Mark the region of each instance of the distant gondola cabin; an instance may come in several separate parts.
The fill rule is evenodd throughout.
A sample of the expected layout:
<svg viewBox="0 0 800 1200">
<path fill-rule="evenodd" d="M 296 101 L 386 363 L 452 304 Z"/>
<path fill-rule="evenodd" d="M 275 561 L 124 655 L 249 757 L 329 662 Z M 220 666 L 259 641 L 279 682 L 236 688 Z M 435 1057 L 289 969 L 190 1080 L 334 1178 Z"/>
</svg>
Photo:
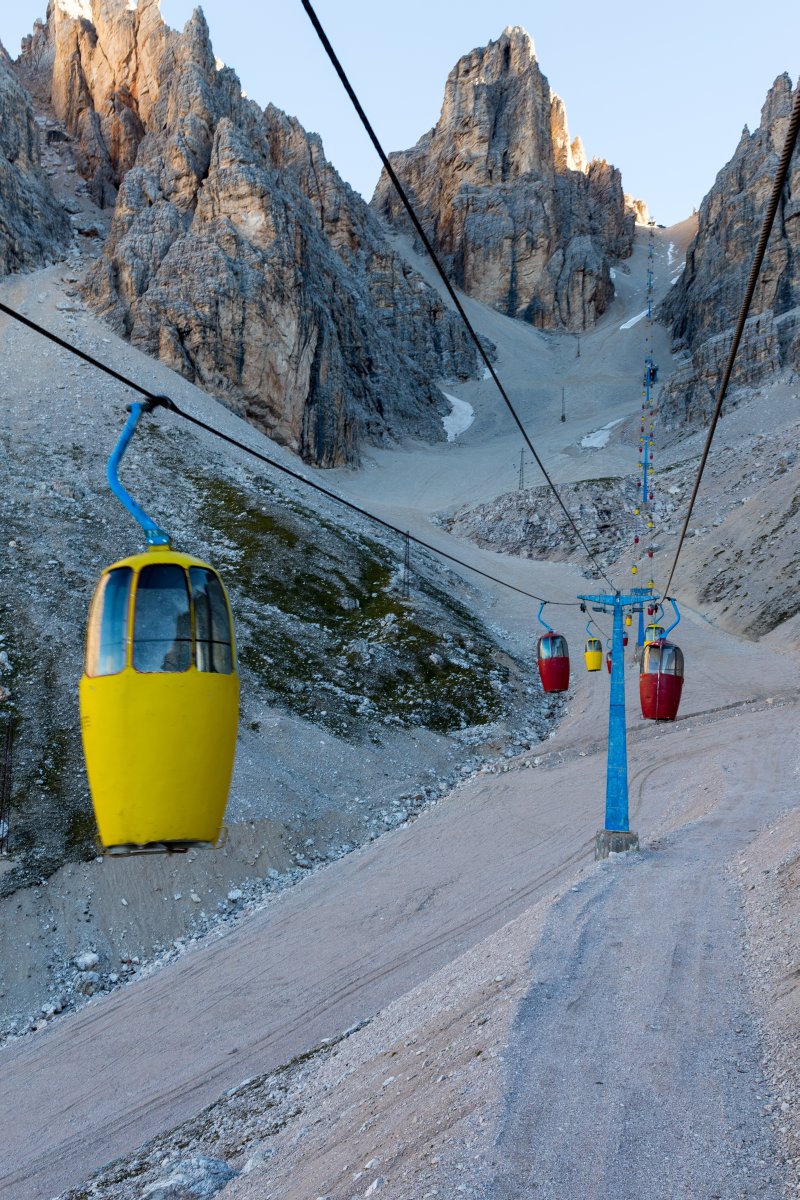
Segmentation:
<svg viewBox="0 0 800 1200">
<path fill-rule="evenodd" d="M 588 671 L 599 671 L 603 664 L 603 650 L 600 638 L 594 637 L 588 637 L 587 642 L 583 649 L 583 656 Z"/>
<path fill-rule="evenodd" d="M 599 639 L 593 638 L 587 638 L 585 645 L 585 649 L 584 653 L 586 669 L 591 672 L 598 671 L 602 668 L 602 645 Z"/>
<path fill-rule="evenodd" d="M 570 664 L 566 639 L 561 635 L 552 631 L 540 636 L 537 646 L 537 659 L 540 676 L 545 692 L 559 692 L 567 690 L 569 683 Z"/>
<path fill-rule="evenodd" d="M 645 719 L 660 720 L 675 720 L 681 699 L 684 674 L 684 658 L 680 648 L 662 637 L 656 641 L 648 641 L 644 646 L 640 667 L 640 699 L 642 715 Z"/>
</svg>

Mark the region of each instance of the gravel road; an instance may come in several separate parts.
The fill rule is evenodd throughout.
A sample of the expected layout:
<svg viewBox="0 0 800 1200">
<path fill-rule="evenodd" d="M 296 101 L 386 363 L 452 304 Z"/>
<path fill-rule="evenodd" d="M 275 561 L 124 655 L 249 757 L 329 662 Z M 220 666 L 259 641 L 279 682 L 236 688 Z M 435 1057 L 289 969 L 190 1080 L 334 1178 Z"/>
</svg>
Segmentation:
<svg viewBox="0 0 800 1200">
<path fill-rule="evenodd" d="M 777 817 L 796 784 L 797 756 L 783 753 L 791 725 L 787 714 L 762 733 L 758 764 L 724 740 L 703 755 L 703 770 L 717 768 L 720 789 L 715 810 L 641 853 L 605 864 L 556 904 L 531 960 L 532 985 L 520 1008 L 509 1052 L 516 1061 L 497 1150 L 496 1172 L 487 1194 L 494 1200 L 518 1200 L 519 1196 L 583 1197 L 589 1200 L 666 1200 L 678 1197 L 778 1197 L 784 1195 L 763 1113 L 765 1085 L 760 1066 L 761 1051 L 741 958 L 743 919 L 738 881 L 725 870 L 726 862 L 752 839 L 755 828 Z M 760 778 L 762 761 L 774 762 L 773 786 L 765 793 Z"/>
<path fill-rule="evenodd" d="M 591 860 L 591 837 L 598 823 L 599 751 L 583 755 L 570 747 L 568 727 L 563 750 L 555 743 L 546 763 L 477 779 L 418 820 L 309 878 L 229 935 L 4 1051 L 1 1114 L 6 1152 L 0 1177 L 0 1196 L 21 1200 L 50 1196 L 195 1112 L 244 1078 L 266 1072 L 385 1006 L 562 885 Z M 626 1098 L 614 1126 L 619 1145 L 623 1118 L 649 1102 L 660 1123 L 652 1134 L 658 1157 L 657 1129 L 667 1130 L 670 1103 L 699 1129 L 708 1108 L 712 1131 L 721 1127 L 720 1104 L 732 1095 L 726 1039 L 732 1038 L 744 1069 L 742 1099 L 727 1118 L 730 1130 L 747 1110 L 758 1082 L 747 1034 L 737 1035 L 747 1004 L 737 996 L 738 916 L 719 874 L 746 834 L 785 807 L 795 763 L 781 764 L 779 752 L 796 720 L 795 704 L 775 708 L 761 701 L 652 731 L 632 754 L 632 812 L 641 836 L 667 834 L 668 841 L 622 871 L 601 871 L 569 898 L 556 934 L 546 939 L 541 975 L 556 990 L 539 1060 L 548 1086 L 535 1092 L 546 1106 L 545 1140 L 554 1138 L 548 1168 L 569 1160 L 566 1149 L 579 1134 L 552 1114 L 581 1112 L 582 1153 L 593 1144 L 600 1078 L 604 1097 Z M 528 1157 L 523 1092 L 513 1087 L 505 1145 Z M 605 1022 L 621 1007 L 623 1026 L 631 1031 L 631 1048 L 620 1049 L 590 1006 L 592 993 L 601 998 Z M 665 1063 L 663 1101 L 638 1077 L 655 1062 Z M 534 1045 L 542 1034 L 536 987 L 526 1006 Z M 686 833 L 669 835 L 670 826 L 701 815 L 711 811 Z M 756 786 L 766 763 L 775 761 L 774 786 Z M 565 1062 L 564 1045 L 577 1046 L 578 1069 Z M 559 983 L 556 965 L 566 959 L 571 968 Z M 537 1053 L 522 1038 L 521 1059 Z M 704 1047 L 698 1071 L 689 1067 Z M 604 905 L 622 905 L 619 917 Z"/>
</svg>

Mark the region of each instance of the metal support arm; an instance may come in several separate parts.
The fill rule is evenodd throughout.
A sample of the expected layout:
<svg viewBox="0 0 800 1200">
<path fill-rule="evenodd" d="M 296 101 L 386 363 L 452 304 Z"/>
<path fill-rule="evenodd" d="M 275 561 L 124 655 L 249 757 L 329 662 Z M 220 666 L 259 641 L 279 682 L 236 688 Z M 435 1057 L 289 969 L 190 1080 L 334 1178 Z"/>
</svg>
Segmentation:
<svg viewBox="0 0 800 1200">
<path fill-rule="evenodd" d="M 140 525 L 144 531 L 148 545 L 170 545 L 170 536 L 156 524 L 133 499 L 118 479 L 118 468 L 143 411 L 149 411 L 154 405 L 150 402 L 142 402 L 136 401 L 129 406 L 130 416 L 108 461 L 107 476 L 110 487 L 113 493 Z"/>
</svg>

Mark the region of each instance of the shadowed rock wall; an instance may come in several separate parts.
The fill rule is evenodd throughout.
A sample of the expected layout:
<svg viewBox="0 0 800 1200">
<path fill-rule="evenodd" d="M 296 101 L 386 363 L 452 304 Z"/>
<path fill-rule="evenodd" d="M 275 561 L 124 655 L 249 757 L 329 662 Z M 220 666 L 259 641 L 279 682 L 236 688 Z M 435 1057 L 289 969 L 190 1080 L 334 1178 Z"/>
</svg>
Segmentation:
<svg viewBox="0 0 800 1200">
<path fill-rule="evenodd" d="M 720 172 L 699 210 L 697 235 L 688 249 L 685 272 L 657 311 L 657 318 L 671 325 L 679 357 L 679 367 L 666 384 L 658 400 L 667 424 L 673 428 L 705 421 L 713 409 L 745 291 L 786 134 L 793 98 L 790 77 L 779 75 L 766 98 L 759 127 L 751 135 L 746 126 L 732 159 Z M 737 358 L 731 386 L 756 385 L 778 369 L 800 365 L 800 146 L 796 146 Z"/>
<path fill-rule="evenodd" d="M 7 54 L 0 43 L 0 275 L 38 267 L 60 255 L 68 244 L 71 231 L 66 215 L 56 201 L 41 168 L 39 134 L 29 96 L 13 74 Z"/>
</svg>

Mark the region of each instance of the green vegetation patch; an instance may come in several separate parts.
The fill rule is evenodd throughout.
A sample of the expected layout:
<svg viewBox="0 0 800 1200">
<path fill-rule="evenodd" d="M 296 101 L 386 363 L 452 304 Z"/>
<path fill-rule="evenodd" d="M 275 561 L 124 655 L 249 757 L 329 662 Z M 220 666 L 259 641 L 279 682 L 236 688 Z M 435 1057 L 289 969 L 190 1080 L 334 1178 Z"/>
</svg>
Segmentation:
<svg viewBox="0 0 800 1200">
<path fill-rule="evenodd" d="M 218 534 L 235 566 L 226 572 L 237 621 L 240 660 L 273 698 L 295 713 L 345 735 L 376 721 L 405 727 L 420 726 L 445 733 L 467 726 L 495 721 L 502 713 L 501 689 L 509 675 L 486 631 L 467 609 L 445 592 L 414 576 L 410 601 L 399 593 L 400 562 L 380 543 L 336 526 L 294 501 L 278 502 L 271 490 L 249 492 L 225 481 L 192 477 L 207 525 Z"/>
</svg>

